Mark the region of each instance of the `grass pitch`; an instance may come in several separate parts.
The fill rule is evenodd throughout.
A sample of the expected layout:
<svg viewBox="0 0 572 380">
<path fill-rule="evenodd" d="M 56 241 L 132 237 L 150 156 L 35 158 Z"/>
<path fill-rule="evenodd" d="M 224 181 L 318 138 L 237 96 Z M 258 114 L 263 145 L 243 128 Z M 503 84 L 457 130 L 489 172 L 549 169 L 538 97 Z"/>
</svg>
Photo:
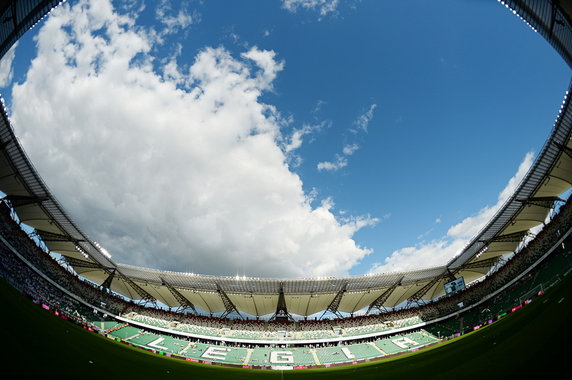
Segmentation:
<svg viewBox="0 0 572 380">
<path fill-rule="evenodd" d="M 572 275 L 568 277 L 531 304 L 491 325 L 457 339 L 416 352 L 368 363 L 333 368 L 281 371 L 240 369 L 192 363 L 157 355 L 116 342 L 85 330 L 46 311 L 18 293 L 4 279 L 0 279 L 0 295 L 2 303 L 0 334 L 1 360 L 6 374 L 13 377 L 52 376 L 57 378 L 100 379 L 253 379 L 387 379 L 489 379 L 556 375 L 566 368 L 572 354 L 572 332 L 568 325 L 572 320 Z"/>
</svg>

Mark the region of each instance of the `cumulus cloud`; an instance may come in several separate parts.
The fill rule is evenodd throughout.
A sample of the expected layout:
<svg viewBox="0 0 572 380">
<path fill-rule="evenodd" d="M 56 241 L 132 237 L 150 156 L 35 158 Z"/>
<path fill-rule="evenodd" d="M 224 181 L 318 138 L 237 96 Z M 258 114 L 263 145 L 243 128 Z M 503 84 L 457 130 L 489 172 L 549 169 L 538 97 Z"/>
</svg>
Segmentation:
<svg viewBox="0 0 572 380">
<path fill-rule="evenodd" d="M 485 206 L 474 215 L 466 218 L 457 224 L 449 228 L 446 236 L 427 242 L 423 242 L 414 246 L 402 248 L 395 251 L 381 263 L 375 263 L 370 270 L 370 273 L 383 273 L 412 270 L 443 265 L 457 255 L 500 209 L 512 195 L 532 165 L 533 161 L 533 153 L 529 152 L 525 156 L 514 176 L 510 179 L 505 187 L 498 196 L 497 201 L 493 206 Z M 442 222 L 439 217 L 436 222 Z"/>
<path fill-rule="evenodd" d="M 305 124 L 302 128 L 294 129 L 289 139 L 284 145 L 284 151 L 288 153 L 294 151 L 302 146 L 304 136 L 309 134 L 317 127 L 315 126 Z"/>
<path fill-rule="evenodd" d="M 344 155 L 336 154 L 335 157 L 336 158 L 332 161 L 323 161 L 318 163 L 316 168 L 320 171 L 336 171 L 345 167 L 348 165 L 348 161 L 346 157 Z"/>
<path fill-rule="evenodd" d="M 320 171 L 336 171 L 345 167 L 348 165 L 348 161 L 347 157 L 353 155 L 353 153 L 359 149 L 359 145 L 355 144 L 349 144 L 344 146 L 342 150 L 342 154 L 336 154 L 333 161 L 325 161 L 317 163 L 317 169 Z"/>
<path fill-rule="evenodd" d="M 339 4 L 339 0 L 283 0 L 282 2 L 283 8 L 292 13 L 296 13 L 300 9 L 309 10 L 318 12 L 320 21 L 324 16 L 336 13 Z"/>
<path fill-rule="evenodd" d="M 322 107 L 326 102 L 319 100 L 312 110 L 313 118 L 313 122 L 304 122 L 301 127 L 297 127 L 291 128 L 291 131 L 283 136 L 282 147 L 287 157 L 288 163 L 293 167 L 299 167 L 303 161 L 302 157 L 295 152 L 301 147 L 305 141 L 309 140 L 310 143 L 316 140 L 314 135 L 327 128 L 331 127 L 331 120 L 322 120 L 319 116 Z M 285 124 L 286 125 L 294 124 L 294 118 L 290 117 Z"/>
<path fill-rule="evenodd" d="M 178 11 L 173 10 L 173 7 L 170 0 L 161 0 L 157 6 L 155 12 L 156 18 L 164 25 L 164 29 L 161 32 L 161 34 L 172 34 L 177 32 L 182 29 L 186 29 L 191 25 L 198 22 L 201 19 L 198 13 L 190 10 L 188 5 L 186 2 L 182 2 Z"/>
<path fill-rule="evenodd" d="M 315 124 L 303 124 L 301 128 L 293 128 L 291 133 L 287 136 L 283 136 L 282 147 L 283 150 L 286 155 L 288 164 L 295 168 L 300 166 L 303 161 L 302 157 L 298 154 L 296 152 L 302 145 L 306 139 L 329 125 L 329 121 L 323 121 Z M 293 120 L 288 120 L 286 124 L 290 124 Z"/>
<path fill-rule="evenodd" d="M 318 171 L 337 171 L 347 166 L 348 164 L 348 157 L 354 154 L 360 147 L 357 143 L 351 143 L 343 146 L 341 154 L 336 153 L 333 161 L 323 161 L 318 163 L 317 166 Z M 355 135 L 360 132 L 363 133 L 367 133 L 368 126 L 374 115 L 374 111 L 377 106 L 376 104 L 372 104 L 366 112 L 357 117 L 353 124 L 358 127 L 356 130 L 353 126 L 347 129 Z"/>
<path fill-rule="evenodd" d="M 204 47 L 185 70 L 176 66 L 176 59 L 164 63 L 170 67 L 155 68 L 150 54 L 155 40 L 151 32 L 136 26 L 134 17 L 116 12 L 108 1 L 83 1 L 75 5 L 63 4 L 54 11 L 39 31 L 37 38 L 37 56 L 32 62 L 24 82 L 13 87 L 13 121 L 16 132 L 35 165 L 55 195 L 83 229 L 111 253 L 117 262 L 188 272 L 232 275 L 237 274 L 285 277 L 343 275 L 371 251 L 357 245 L 352 237 L 356 231 L 375 222 L 375 218 L 363 217 L 341 220 L 334 215 L 332 202 L 327 199 L 314 208 L 311 204 L 315 194 L 305 194 L 300 177 L 289 171 L 280 128 L 283 121 L 276 107 L 260 102 L 261 94 L 273 90 L 273 81 L 284 67 L 274 51 L 252 48 L 235 57 L 223 47 Z"/>
<path fill-rule="evenodd" d="M 448 230 L 447 235 L 453 238 L 471 238 L 477 234 L 484 226 L 497 212 L 502 206 L 512 195 L 517 188 L 519 184 L 526 174 L 533 162 L 533 154 L 530 152 L 525 156 L 518 169 L 516 174 L 511 178 L 506 186 L 498 196 L 497 203 L 492 206 L 487 206 L 483 208 L 475 215 L 467 218 L 458 224 L 453 226 Z"/>
<path fill-rule="evenodd" d="M 343 154 L 347 156 L 349 156 L 359 149 L 359 145 L 354 143 L 355 144 L 349 144 L 344 146 L 342 150 Z"/>
<path fill-rule="evenodd" d="M 356 128 L 352 128 L 351 131 L 355 133 L 360 132 L 365 132 L 367 133 L 369 125 L 369 124 L 373 118 L 375 109 L 377 108 L 377 104 L 373 103 L 367 111 L 358 117 L 354 123 L 354 124 Z"/>
<path fill-rule="evenodd" d="M 6 87 L 12 82 L 13 74 L 13 63 L 15 56 L 15 52 L 18 42 L 12 46 L 0 61 L 0 87 Z"/>
</svg>

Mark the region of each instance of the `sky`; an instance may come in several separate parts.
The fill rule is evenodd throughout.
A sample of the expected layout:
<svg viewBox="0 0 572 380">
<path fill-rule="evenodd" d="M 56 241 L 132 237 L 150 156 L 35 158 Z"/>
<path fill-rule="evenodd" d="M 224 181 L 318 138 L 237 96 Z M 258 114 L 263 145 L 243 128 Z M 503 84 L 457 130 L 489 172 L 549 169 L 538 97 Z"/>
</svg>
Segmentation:
<svg viewBox="0 0 572 380">
<path fill-rule="evenodd" d="M 570 80 L 570 69 L 539 34 L 497 2 L 472 0 L 432 2 L 413 0 L 407 2 L 354 0 L 196 1 L 84 0 L 65 2 L 25 35 L 0 63 L 0 90 L 18 138 L 48 187 L 78 225 L 119 263 L 192 273 L 288 278 L 358 275 L 410 270 L 443 265 L 460 252 L 510 196 L 534 160 L 548 136 Z"/>
</svg>

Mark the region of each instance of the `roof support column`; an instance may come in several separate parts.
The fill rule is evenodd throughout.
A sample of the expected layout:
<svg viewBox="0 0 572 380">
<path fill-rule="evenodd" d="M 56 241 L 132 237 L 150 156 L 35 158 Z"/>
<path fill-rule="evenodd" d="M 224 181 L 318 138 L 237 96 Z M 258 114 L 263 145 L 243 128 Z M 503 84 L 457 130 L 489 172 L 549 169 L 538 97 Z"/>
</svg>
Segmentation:
<svg viewBox="0 0 572 380">
<path fill-rule="evenodd" d="M 270 321 L 274 320 L 278 321 L 282 321 L 289 320 L 294 321 L 293 317 L 291 315 L 287 310 L 283 288 L 283 283 L 280 283 L 280 290 L 279 295 L 276 312 L 274 314 L 270 319 Z"/>
<path fill-rule="evenodd" d="M 189 308 L 193 310 L 194 314 L 198 314 L 194 304 L 185 297 L 176 289 L 169 283 L 165 281 L 161 276 L 160 278 L 161 280 L 163 285 L 167 287 L 167 288 L 179 303 L 180 305 L 178 309 L 177 308 L 177 312 L 181 311 L 187 308 Z"/>
<path fill-rule="evenodd" d="M 345 282 L 343 286 L 340 290 L 336 295 L 330 304 L 327 308 L 323 313 L 320 318 L 321 320 L 328 311 L 340 318 L 342 318 L 341 314 L 338 310 L 341 300 L 346 291 L 348 282 Z"/>
<path fill-rule="evenodd" d="M 452 272 L 447 271 L 444 275 L 435 277 L 428 283 L 411 296 L 408 300 L 408 304 L 414 303 L 419 304 L 419 302 L 422 298 L 436 283 L 444 278 L 448 278 L 450 281 L 452 276 L 454 280 L 454 276 L 450 273 Z"/>
<path fill-rule="evenodd" d="M 218 292 L 222 300 L 225 307 L 225 312 L 221 315 L 221 319 L 227 317 L 230 313 L 235 312 L 242 318 L 242 316 L 238 310 L 218 283 L 216 283 L 217 288 L 217 292 Z"/>
<path fill-rule="evenodd" d="M 145 303 L 149 302 L 155 305 L 156 305 L 156 299 L 132 280 L 128 277 L 124 275 L 121 272 L 117 271 L 115 272 L 119 275 L 120 279 L 130 286 L 141 298 L 141 300 Z"/>
<path fill-rule="evenodd" d="M 398 286 L 401 285 L 401 282 L 404 277 L 405 276 L 402 276 L 389 288 L 385 291 L 375 300 L 370 304 L 366 314 L 367 315 L 370 313 L 373 308 L 377 308 L 380 312 L 383 306 L 383 305 Z"/>
<path fill-rule="evenodd" d="M 116 270 L 116 268 L 114 268 L 109 275 L 101 285 L 104 288 L 110 290 L 111 288 L 111 284 L 115 276 Z"/>
</svg>

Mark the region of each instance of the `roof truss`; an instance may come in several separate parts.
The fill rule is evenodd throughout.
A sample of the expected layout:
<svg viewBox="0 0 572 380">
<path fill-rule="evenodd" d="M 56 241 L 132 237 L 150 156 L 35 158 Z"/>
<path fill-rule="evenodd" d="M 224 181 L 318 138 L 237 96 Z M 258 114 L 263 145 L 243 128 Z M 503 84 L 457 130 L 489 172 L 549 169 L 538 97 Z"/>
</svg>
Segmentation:
<svg viewBox="0 0 572 380">
<path fill-rule="evenodd" d="M 185 297 L 174 287 L 169 283 L 162 278 L 161 277 L 162 284 L 167 287 L 167 288 L 179 303 L 181 306 L 178 311 L 181 311 L 181 307 L 183 309 L 188 308 L 192 309 L 195 314 L 198 314 L 194 304 Z"/>
<path fill-rule="evenodd" d="M 402 279 L 403 281 L 403 276 L 402 276 L 393 284 L 369 305 L 366 315 L 370 313 L 372 309 L 376 308 L 381 311 L 381 310 L 384 306 L 383 307 L 384 304 L 398 286 L 401 285 Z"/>
<path fill-rule="evenodd" d="M 294 321 L 294 319 L 288 311 L 285 299 L 283 287 L 283 283 L 280 283 L 280 288 L 277 306 L 275 314 L 270 318 L 271 322 L 273 320 L 281 321 L 279 320 L 289 320 Z"/>
<path fill-rule="evenodd" d="M 217 288 L 217 291 L 221 298 L 225 308 L 225 310 L 221 316 L 221 318 L 224 318 L 230 314 L 234 312 L 236 312 L 242 319 L 242 316 L 234 304 L 230 299 L 223 289 L 222 289 L 218 283 L 216 284 Z"/>
<path fill-rule="evenodd" d="M 346 282 L 343 286 L 338 292 L 332 301 L 327 308 L 323 313 L 320 318 L 321 319 L 323 318 L 326 313 L 326 312 L 330 312 L 337 316 L 341 318 L 342 316 L 338 309 L 342 299 L 347 290 L 347 287 L 348 283 Z"/>
</svg>

